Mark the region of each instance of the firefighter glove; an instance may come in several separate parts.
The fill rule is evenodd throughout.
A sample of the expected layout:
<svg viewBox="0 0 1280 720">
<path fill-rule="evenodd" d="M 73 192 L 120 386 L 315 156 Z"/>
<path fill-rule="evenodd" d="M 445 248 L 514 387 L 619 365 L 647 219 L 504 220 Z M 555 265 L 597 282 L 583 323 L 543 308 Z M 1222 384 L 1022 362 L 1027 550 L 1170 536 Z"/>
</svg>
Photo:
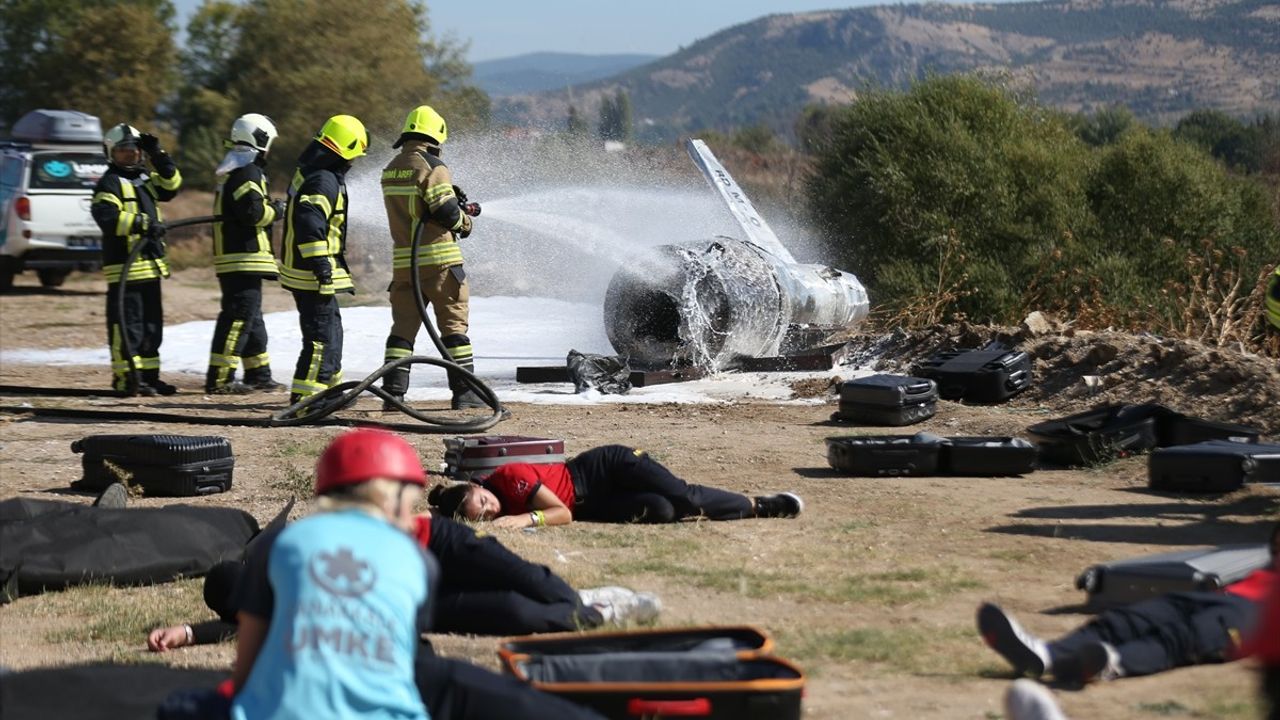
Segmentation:
<svg viewBox="0 0 1280 720">
<path fill-rule="evenodd" d="M 283 218 L 287 208 L 287 200 L 283 199 L 272 199 L 268 201 L 270 206 L 275 213 L 277 219 Z"/>
<path fill-rule="evenodd" d="M 154 157 L 164 153 L 157 137 L 148 133 L 142 133 L 138 142 L 138 147 L 149 156 Z"/>
<path fill-rule="evenodd" d="M 462 221 L 462 225 L 458 233 L 459 237 L 464 239 L 470 236 L 473 226 L 472 218 L 468 215 L 464 214 L 461 219 Z"/>
<path fill-rule="evenodd" d="M 162 222 L 151 222 L 144 232 L 145 237 L 151 240 L 158 242 L 163 240 L 167 233 L 167 226 Z"/>
<path fill-rule="evenodd" d="M 468 201 L 466 193 L 457 185 L 452 185 L 453 194 L 455 195 L 460 206 L 466 205 Z"/>
</svg>

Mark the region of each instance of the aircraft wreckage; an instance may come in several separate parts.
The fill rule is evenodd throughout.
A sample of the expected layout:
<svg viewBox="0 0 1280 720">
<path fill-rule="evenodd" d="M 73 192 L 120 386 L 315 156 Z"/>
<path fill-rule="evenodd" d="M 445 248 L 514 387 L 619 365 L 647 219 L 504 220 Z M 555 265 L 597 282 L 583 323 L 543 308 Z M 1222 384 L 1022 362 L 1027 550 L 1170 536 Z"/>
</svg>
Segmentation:
<svg viewBox="0 0 1280 720">
<path fill-rule="evenodd" d="M 628 358 L 633 366 L 651 368 L 692 366 L 711 371 L 736 368 L 747 358 L 769 357 L 813 347 L 828 333 L 853 327 L 867 316 L 870 307 L 865 289 L 855 275 L 827 266 L 797 263 L 706 144 L 697 139 L 688 141 L 687 150 L 710 184 L 718 191 L 746 236 L 745 240 L 725 236 L 660 246 L 617 272 L 610 282 L 603 307 L 607 336 L 616 352 Z"/>
</svg>

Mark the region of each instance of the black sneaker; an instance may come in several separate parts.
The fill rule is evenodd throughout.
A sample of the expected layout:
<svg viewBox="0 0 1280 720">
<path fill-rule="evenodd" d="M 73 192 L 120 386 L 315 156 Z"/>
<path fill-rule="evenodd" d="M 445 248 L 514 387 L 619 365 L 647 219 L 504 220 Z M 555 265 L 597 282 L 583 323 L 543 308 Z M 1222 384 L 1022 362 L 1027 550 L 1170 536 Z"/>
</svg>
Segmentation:
<svg viewBox="0 0 1280 720">
<path fill-rule="evenodd" d="M 978 629 L 985 643 L 1008 661 L 1019 675 L 1029 675 L 1036 678 L 1043 676 L 1050 668 L 1048 647 L 1043 641 L 1027 632 L 1015 620 L 994 604 L 985 603 L 980 606 L 977 615 L 977 623 Z"/>
<path fill-rule="evenodd" d="M 205 387 L 205 393 L 213 395 L 240 395 L 249 394 L 255 391 L 255 389 L 243 383 L 236 381 L 233 381 L 219 385 Z"/>
<path fill-rule="evenodd" d="M 93 503 L 93 506 L 106 509 L 122 509 L 127 506 L 128 492 L 127 488 L 122 483 L 116 482 L 107 486 L 98 496 Z"/>
<path fill-rule="evenodd" d="M 755 516 L 762 518 L 776 518 L 795 517 L 802 513 L 804 508 L 804 502 L 797 494 L 786 492 L 777 494 L 755 497 Z"/>
</svg>

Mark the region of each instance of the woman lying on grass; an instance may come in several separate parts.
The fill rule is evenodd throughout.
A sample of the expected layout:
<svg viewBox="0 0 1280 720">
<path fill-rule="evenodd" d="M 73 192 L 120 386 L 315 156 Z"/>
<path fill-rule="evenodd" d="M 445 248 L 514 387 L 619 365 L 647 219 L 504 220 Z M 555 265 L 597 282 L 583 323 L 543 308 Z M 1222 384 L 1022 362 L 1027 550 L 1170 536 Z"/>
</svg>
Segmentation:
<svg viewBox="0 0 1280 720">
<path fill-rule="evenodd" d="M 712 520 L 731 520 L 756 517 L 794 517 L 804 510 L 801 498 L 790 492 L 752 498 L 724 490 L 686 483 L 643 451 L 619 445 L 606 445 L 583 453 L 565 463 L 538 464 L 512 463 L 500 466 L 480 484 L 461 483 L 433 488 L 427 500 L 444 514 L 474 521 L 493 520 L 495 527 L 514 528 L 570 524 L 574 519 L 610 523 L 669 523 L 692 517 L 705 517 Z"/>
</svg>

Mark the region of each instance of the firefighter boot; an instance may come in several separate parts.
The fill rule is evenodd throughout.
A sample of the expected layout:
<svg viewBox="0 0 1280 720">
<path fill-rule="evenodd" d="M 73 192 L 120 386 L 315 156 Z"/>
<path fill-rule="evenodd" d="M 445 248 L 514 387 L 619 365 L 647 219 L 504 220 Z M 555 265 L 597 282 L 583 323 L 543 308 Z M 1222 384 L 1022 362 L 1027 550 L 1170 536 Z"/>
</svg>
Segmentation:
<svg viewBox="0 0 1280 720">
<path fill-rule="evenodd" d="M 449 386 L 452 392 L 451 408 L 455 410 L 481 408 L 489 407 L 486 402 L 470 387 L 459 373 L 449 371 Z"/>
<path fill-rule="evenodd" d="M 391 369 L 382 379 L 382 389 L 397 400 L 402 402 L 409 385 L 410 371 L 408 365 Z M 387 411 L 399 409 L 391 401 L 384 399 L 383 410 Z"/>
<path fill-rule="evenodd" d="M 269 366 L 262 366 L 250 369 L 244 371 L 244 384 L 254 391 L 265 392 L 273 392 L 282 390 L 286 387 L 272 378 L 271 371 Z"/>
<path fill-rule="evenodd" d="M 141 371 L 141 375 L 140 384 L 149 387 L 157 394 L 163 396 L 167 396 L 174 395 L 177 391 L 176 387 L 160 379 L 160 371 L 157 369 L 147 369 Z"/>
<path fill-rule="evenodd" d="M 235 380 L 233 368 L 228 373 L 226 368 L 214 367 L 212 366 L 208 368 L 204 390 L 206 394 L 223 395 L 238 395 L 252 393 L 252 388 Z"/>
</svg>

